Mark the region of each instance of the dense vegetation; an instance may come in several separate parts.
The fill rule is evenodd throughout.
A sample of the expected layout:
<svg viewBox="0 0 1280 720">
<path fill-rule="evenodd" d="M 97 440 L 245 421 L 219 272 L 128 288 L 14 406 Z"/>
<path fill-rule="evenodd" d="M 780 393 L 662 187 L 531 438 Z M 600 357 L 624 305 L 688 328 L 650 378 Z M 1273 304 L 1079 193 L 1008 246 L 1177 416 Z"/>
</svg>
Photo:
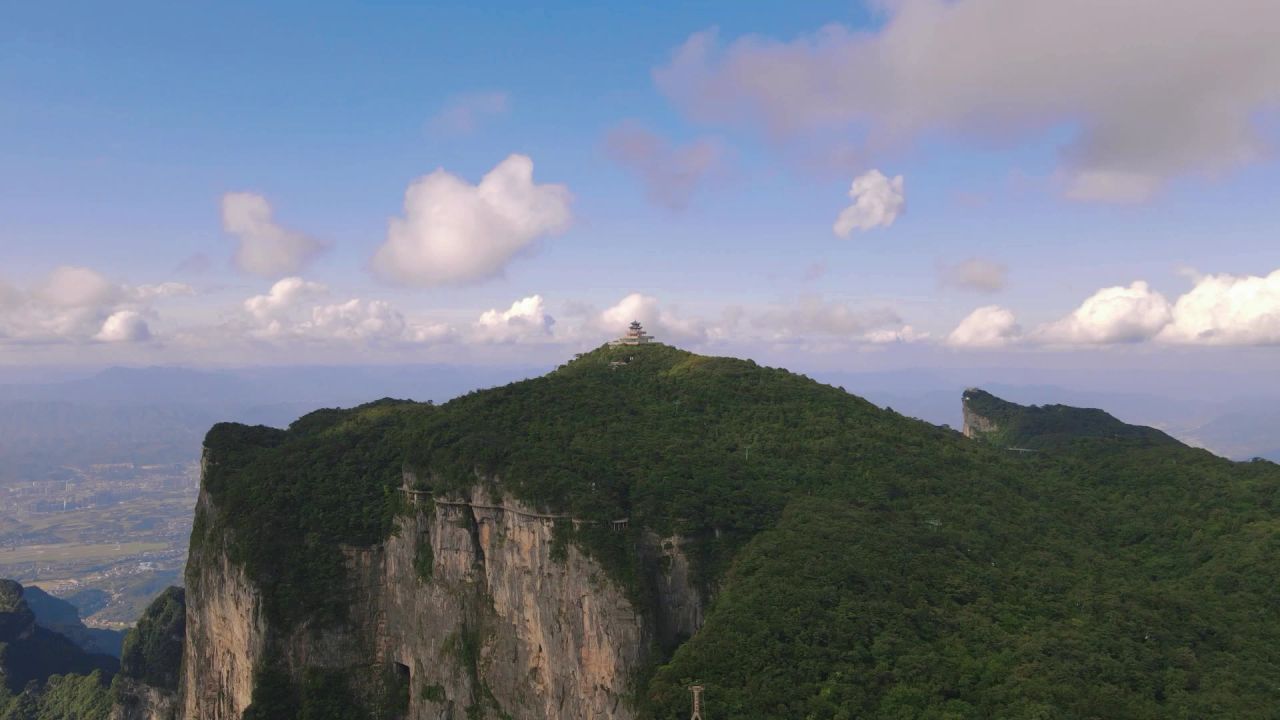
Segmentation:
<svg viewBox="0 0 1280 720">
<path fill-rule="evenodd" d="M 963 398 L 965 408 L 994 423 L 995 428 L 977 435 L 997 446 L 1030 449 L 1060 448 L 1065 445 L 1092 439 L 1105 439 L 1139 441 L 1155 445 L 1175 446 L 1180 445 L 1173 437 L 1153 428 L 1125 424 L 1101 409 L 1079 408 L 1057 404 L 1038 406 L 1023 406 L 1006 401 L 980 389 L 965 390 Z"/>
<path fill-rule="evenodd" d="M 170 587 L 155 599 L 125 638 L 121 660 L 121 675 L 139 681 L 156 688 L 176 690 L 179 682 L 179 672 L 185 636 L 185 592 L 182 588 Z"/>
<path fill-rule="evenodd" d="M 15 696 L 8 695 L 6 690 L 0 689 L 0 720 L 107 720 L 112 706 L 111 694 L 108 690 L 106 677 L 98 670 L 86 675 L 52 675 L 43 683 L 32 683 L 21 693 Z"/>
<path fill-rule="evenodd" d="M 14 580 L 0 580 L 0 720 L 105 720 L 111 704 L 108 684 L 117 662 L 111 656 L 87 653 L 68 638 L 36 623 L 36 618 L 24 599 L 24 588 Z"/>
<path fill-rule="evenodd" d="M 697 356 L 664 346 L 599 349 L 542 378 L 465 396 L 440 407 L 385 401 L 348 411 L 324 411 L 304 417 L 286 431 L 223 425 L 210 432 L 207 483 L 218 517 L 198 518 L 197 541 L 218 526 L 231 528 L 231 554 L 267 592 L 268 611 L 285 620 L 334 618 L 341 610 L 342 563 L 336 544 L 369 545 L 393 532 L 405 469 L 438 495 L 466 493 L 478 482 L 495 484 L 529 504 L 595 522 L 562 531 L 643 603 L 650 595 L 635 545 L 642 528 L 687 536 L 700 581 L 717 590 L 703 629 L 652 672 L 638 698 L 645 715 L 662 719 L 688 716 L 688 683 L 703 682 L 710 716 L 777 718 L 1178 718 L 1255 716 L 1280 701 L 1280 591 L 1280 469 L 1269 463 L 1236 464 L 1181 445 L 1157 431 L 1128 427 L 1099 411 L 1015 406 L 983 393 L 971 400 L 1005 432 L 993 446 L 898 415 L 800 376 L 738 360 Z M 608 519 L 630 517 L 628 532 L 608 532 Z M 1007 452 L 1005 446 L 1041 448 L 1036 454 Z"/>
</svg>

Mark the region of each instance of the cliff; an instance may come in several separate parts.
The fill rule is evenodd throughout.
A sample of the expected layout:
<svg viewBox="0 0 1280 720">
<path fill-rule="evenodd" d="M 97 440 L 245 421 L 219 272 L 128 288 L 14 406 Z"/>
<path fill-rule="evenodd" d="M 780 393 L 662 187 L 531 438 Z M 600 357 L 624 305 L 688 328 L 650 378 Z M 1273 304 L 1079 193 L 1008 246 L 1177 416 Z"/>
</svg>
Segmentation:
<svg viewBox="0 0 1280 720">
<path fill-rule="evenodd" d="M 275 625 L 264 614 L 262 593 L 228 557 L 224 543 L 204 541 L 190 559 L 187 573 L 191 592 L 181 694 L 186 720 L 236 720 L 255 700 L 255 671 L 265 662 L 278 663 L 303 704 L 316 700 L 304 696 L 317 677 L 346 676 L 351 697 L 373 715 L 416 719 L 490 717 L 591 719 L 635 717 L 627 698 L 663 634 L 688 637 L 702 618 L 699 592 L 688 584 L 688 563 L 672 540 L 650 546 L 667 561 L 658 577 L 664 600 L 652 613 L 637 607 L 592 558 L 556 540 L 555 519 L 508 496 L 491 496 L 481 483 L 469 496 L 436 499 L 419 492 L 391 538 L 370 548 L 345 548 L 345 585 L 330 590 L 346 599 L 346 619 L 328 628 L 305 623 L 292 628 Z M 199 513 L 216 513 L 208 493 L 201 493 Z M 417 482 L 406 476 L 407 489 Z"/>
</svg>

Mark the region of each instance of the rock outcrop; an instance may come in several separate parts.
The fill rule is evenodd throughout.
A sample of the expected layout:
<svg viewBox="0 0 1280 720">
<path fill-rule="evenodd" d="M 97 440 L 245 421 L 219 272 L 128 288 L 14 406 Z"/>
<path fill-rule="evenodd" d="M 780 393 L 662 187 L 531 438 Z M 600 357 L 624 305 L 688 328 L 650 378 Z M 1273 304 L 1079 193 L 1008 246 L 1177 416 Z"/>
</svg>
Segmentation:
<svg viewBox="0 0 1280 720">
<path fill-rule="evenodd" d="M 985 392 L 969 387 L 962 396 L 962 432 L 965 437 L 974 438 L 980 435 L 995 432 L 999 427 L 994 420 L 981 414 L 973 406 L 973 398 Z"/>
<path fill-rule="evenodd" d="M 391 539 L 370 548 L 346 548 L 346 588 L 334 589 L 346 598 L 346 619 L 334 627 L 304 623 L 294 628 L 270 627 L 260 591 L 228 556 L 227 538 L 195 544 L 188 564 L 187 627 L 181 686 L 182 719 L 191 720 L 237 720 L 254 699 L 255 671 L 268 657 L 297 683 L 315 671 L 340 673 L 358 698 L 372 704 L 394 691 L 408 697 L 402 716 L 414 720 L 484 717 L 598 719 L 634 717 L 626 698 L 634 678 L 652 658 L 653 648 L 693 634 L 702 622 L 702 599 L 690 580 L 689 565 L 676 538 L 647 537 L 646 551 L 658 558 L 657 608 L 641 611 L 596 563 L 571 544 L 555 552 L 555 519 L 524 506 L 511 497 L 493 497 L 477 486 L 467 498 L 436 498 L 421 493 Z M 202 492 L 196 513 L 215 517 L 211 498 Z"/>
</svg>

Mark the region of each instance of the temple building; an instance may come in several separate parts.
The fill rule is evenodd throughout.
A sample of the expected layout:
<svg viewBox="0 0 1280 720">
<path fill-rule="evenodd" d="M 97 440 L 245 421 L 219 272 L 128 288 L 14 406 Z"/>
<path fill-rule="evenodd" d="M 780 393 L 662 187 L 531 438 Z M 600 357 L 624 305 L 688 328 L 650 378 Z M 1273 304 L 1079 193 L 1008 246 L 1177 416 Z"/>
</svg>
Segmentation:
<svg viewBox="0 0 1280 720">
<path fill-rule="evenodd" d="M 654 341 L 654 337 L 645 333 L 642 324 L 638 321 L 633 321 L 625 335 L 615 340 L 609 341 L 611 346 L 635 345 L 646 344 Z"/>
</svg>

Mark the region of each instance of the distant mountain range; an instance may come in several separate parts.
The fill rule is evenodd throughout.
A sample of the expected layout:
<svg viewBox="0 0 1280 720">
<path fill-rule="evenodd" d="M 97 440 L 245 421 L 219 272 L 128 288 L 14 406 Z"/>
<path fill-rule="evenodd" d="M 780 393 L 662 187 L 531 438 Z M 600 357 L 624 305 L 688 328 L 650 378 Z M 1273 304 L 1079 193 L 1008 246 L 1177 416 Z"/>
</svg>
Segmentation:
<svg viewBox="0 0 1280 720">
<path fill-rule="evenodd" d="M 59 467 L 106 463 L 168 463 L 194 460 L 199 454 L 200 440 L 211 425 L 222 420 L 283 427 L 296 417 L 319 408 L 352 406 L 370 397 L 390 396 L 436 403 L 477 388 L 501 384 L 542 372 L 539 368 L 428 366 L 370 366 L 362 367 L 282 367 L 213 371 L 161 367 L 108 369 L 89 377 L 55 382 L 0 385 L 0 482 L 54 477 Z"/>
</svg>

